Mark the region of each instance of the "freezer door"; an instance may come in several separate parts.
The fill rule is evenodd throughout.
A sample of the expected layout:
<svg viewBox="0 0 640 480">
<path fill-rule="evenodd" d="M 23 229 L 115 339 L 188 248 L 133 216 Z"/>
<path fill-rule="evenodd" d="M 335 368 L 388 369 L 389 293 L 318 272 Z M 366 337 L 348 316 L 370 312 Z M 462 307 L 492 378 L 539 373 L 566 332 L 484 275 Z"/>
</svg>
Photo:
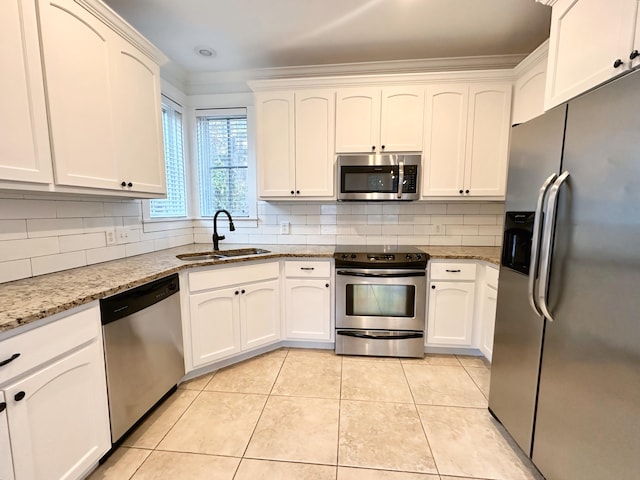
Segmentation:
<svg viewBox="0 0 640 480">
<path fill-rule="evenodd" d="M 494 416 L 499 420 L 526 454 L 530 456 L 544 320 L 529 304 L 529 276 L 510 269 L 503 265 L 500 270 L 493 352 L 489 407 Z M 560 167 L 565 123 L 566 106 L 562 105 L 526 123 L 516 126 L 512 130 L 507 194 L 505 207 L 507 211 L 535 211 L 541 186 L 554 174 L 558 173 Z M 510 243 L 507 238 L 502 247 L 507 249 Z M 503 251 L 503 258 L 509 257 Z"/>
<path fill-rule="evenodd" d="M 548 480 L 636 479 L 640 470 L 640 294 L 640 159 L 640 75 L 630 74 L 569 104 L 563 163 L 570 176 L 560 191 L 551 269 L 548 304 L 554 321 L 546 323 L 532 460 Z"/>
</svg>

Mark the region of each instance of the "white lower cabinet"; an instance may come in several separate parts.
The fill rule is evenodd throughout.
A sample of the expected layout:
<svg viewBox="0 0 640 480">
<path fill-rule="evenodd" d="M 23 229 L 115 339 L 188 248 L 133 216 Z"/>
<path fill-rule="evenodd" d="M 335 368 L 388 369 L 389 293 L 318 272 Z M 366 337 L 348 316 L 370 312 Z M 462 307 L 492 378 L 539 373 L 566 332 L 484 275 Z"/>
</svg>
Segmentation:
<svg viewBox="0 0 640 480">
<path fill-rule="evenodd" d="M 288 340 L 315 340 L 328 341 L 332 340 L 333 329 L 331 320 L 332 316 L 331 299 L 331 270 L 329 261 L 286 261 L 285 266 L 285 335 Z"/>
<path fill-rule="evenodd" d="M 189 320 L 186 324 L 185 340 L 190 343 L 184 347 L 186 352 L 191 352 L 187 362 L 187 371 L 236 354 L 275 342 L 280 339 L 280 309 L 279 262 L 269 262 L 260 264 L 223 268 L 215 267 L 188 274 L 189 290 Z"/>
<path fill-rule="evenodd" d="M 0 391 L 0 480 L 12 480 L 15 478 L 13 474 L 13 465 L 7 418 L 6 411 L 6 407 L 7 405 L 5 399 L 4 392 Z"/>
<path fill-rule="evenodd" d="M 477 265 L 475 262 L 452 262 L 435 260 L 429 264 L 430 278 L 428 293 L 427 337 L 426 346 L 456 346 L 471 347 L 473 339 L 475 285 Z"/>
<path fill-rule="evenodd" d="M 496 267 L 485 265 L 484 280 L 482 287 L 482 295 L 480 299 L 481 304 L 478 310 L 479 314 L 479 318 L 478 322 L 480 330 L 479 346 L 480 350 L 487 359 L 491 362 L 494 336 L 495 318 L 496 314 L 497 298 L 498 270 Z"/>
<path fill-rule="evenodd" d="M 11 371 L 0 378 L 0 390 L 6 404 L 6 410 L 0 413 L 0 445 L 6 443 L 6 429 L 10 437 L 9 449 L 0 448 L 0 456 L 5 457 L 9 451 L 12 458 L 14 477 L 7 467 L 7 460 L 1 457 L 0 474 L 2 479 L 13 478 L 17 480 L 54 479 L 78 479 L 83 477 L 111 447 L 103 350 L 100 323 L 99 307 L 96 303 L 92 308 L 75 313 L 68 317 L 0 342 L 1 361 L 19 354 L 15 361 L 7 365 Z M 56 353 L 43 362 L 43 350 Z"/>
</svg>

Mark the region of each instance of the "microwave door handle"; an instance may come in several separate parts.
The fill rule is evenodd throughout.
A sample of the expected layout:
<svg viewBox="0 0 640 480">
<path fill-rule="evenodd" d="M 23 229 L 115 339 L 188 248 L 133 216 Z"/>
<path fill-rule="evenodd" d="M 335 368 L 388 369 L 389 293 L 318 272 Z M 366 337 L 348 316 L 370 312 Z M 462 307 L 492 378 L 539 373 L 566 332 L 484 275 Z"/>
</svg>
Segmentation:
<svg viewBox="0 0 640 480">
<path fill-rule="evenodd" d="M 542 237 L 543 215 L 543 208 L 547 193 L 558 176 L 554 173 L 545 180 L 540 189 L 537 201 L 532 236 L 531 256 L 530 260 L 528 286 L 528 300 L 533 312 L 539 315 L 544 315 L 537 303 L 535 297 L 536 293 L 535 288 L 535 284 L 538 277 L 539 267 L 539 256 Z"/>
<path fill-rule="evenodd" d="M 402 195 L 404 179 L 404 160 L 399 160 L 398 165 L 399 163 L 399 177 L 398 182 L 397 197 L 398 199 L 402 199 Z"/>
<path fill-rule="evenodd" d="M 557 211 L 557 199 L 559 194 L 559 190 L 569 177 L 569 172 L 566 171 L 557 178 L 550 190 L 545 221 L 540 259 L 540 272 L 538 298 L 538 303 L 543 314 L 550 321 L 554 320 L 551 312 L 547 303 L 548 290 L 550 277 L 551 252 Z"/>
</svg>

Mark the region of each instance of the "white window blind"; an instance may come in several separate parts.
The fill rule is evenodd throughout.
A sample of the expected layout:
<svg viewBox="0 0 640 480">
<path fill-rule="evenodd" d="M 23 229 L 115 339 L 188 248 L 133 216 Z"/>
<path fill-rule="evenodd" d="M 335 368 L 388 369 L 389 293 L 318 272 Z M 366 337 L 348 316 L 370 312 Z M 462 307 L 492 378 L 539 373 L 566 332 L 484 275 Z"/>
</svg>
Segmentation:
<svg viewBox="0 0 640 480">
<path fill-rule="evenodd" d="M 219 110 L 209 110 L 197 116 L 197 140 L 200 186 L 200 210 L 202 216 L 213 216 L 217 209 L 226 209 L 235 217 L 249 217 L 249 183 L 247 125 L 246 109 L 221 109 Z"/>
<path fill-rule="evenodd" d="M 163 101 L 162 110 L 162 118 L 164 143 L 167 195 L 167 199 L 154 199 L 150 201 L 149 216 L 153 218 L 187 217 L 187 204 L 185 188 L 185 176 L 184 159 L 182 114 L 171 105 Z"/>
</svg>

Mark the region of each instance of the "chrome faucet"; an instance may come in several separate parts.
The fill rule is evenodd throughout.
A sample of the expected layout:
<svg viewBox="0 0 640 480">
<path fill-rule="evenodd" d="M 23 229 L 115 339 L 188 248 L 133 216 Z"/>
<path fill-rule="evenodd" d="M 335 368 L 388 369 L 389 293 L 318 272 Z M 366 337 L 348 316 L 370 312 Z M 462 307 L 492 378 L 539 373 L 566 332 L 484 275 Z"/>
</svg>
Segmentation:
<svg viewBox="0 0 640 480">
<path fill-rule="evenodd" d="M 213 239 L 213 250 L 219 250 L 219 240 L 225 239 L 225 235 L 218 235 L 217 230 L 217 218 L 220 213 L 226 214 L 229 220 L 229 231 L 235 231 L 235 227 L 230 213 L 226 210 L 222 209 L 223 210 L 218 210 L 215 214 L 213 218 L 213 223 L 214 231 L 212 239 Z"/>
</svg>

